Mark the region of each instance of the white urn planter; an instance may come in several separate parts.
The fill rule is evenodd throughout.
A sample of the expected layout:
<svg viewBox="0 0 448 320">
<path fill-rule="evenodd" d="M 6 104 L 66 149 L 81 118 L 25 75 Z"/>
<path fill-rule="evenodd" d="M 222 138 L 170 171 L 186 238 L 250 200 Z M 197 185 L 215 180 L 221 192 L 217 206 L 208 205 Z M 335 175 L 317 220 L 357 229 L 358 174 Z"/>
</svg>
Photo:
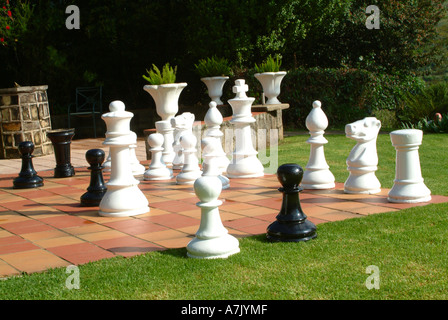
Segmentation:
<svg viewBox="0 0 448 320">
<path fill-rule="evenodd" d="M 226 76 L 214 76 L 212 77 L 205 77 L 201 78 L 201 81 L 204 82 L 207 87 L 209 97 L 218 105 L 222 105 L 224 104 L 221 99 L 221 98 L 223 94 L 223 89 L 225 82 L 230 78 Z"/>
<path fill-rule="evenodd" d="M 282 104 L 278 99 L 281 91 L 281 83 L 283 79 L 287 73 L 286 71 L 280 71 L 276 72 L 271 72 L 257 73 L 253 76 L 261 83 L 265 97 L 269 98 L 264 104 Z"/>
<path fill-rule="evenodd" d="M 169 120 L 177 114 L 179 107 L 178 103 L 180 95 L 182 91 L 188 84 L 183 82 L 181 83 L 173 83 L 157 85 L 146 85 L 142 88 L 146 91 L 152 96 L 156 105 L 156 111 L 159 116 L 164 120 Z"/>
</svg>

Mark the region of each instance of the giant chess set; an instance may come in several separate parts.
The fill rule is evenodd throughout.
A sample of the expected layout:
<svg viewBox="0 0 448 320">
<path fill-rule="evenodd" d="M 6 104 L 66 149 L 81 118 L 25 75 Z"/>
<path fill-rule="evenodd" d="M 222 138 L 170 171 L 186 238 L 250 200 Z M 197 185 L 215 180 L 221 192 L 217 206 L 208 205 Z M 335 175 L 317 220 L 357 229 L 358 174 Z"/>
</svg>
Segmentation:
<svg viewBox="0 0 448 320">
<path fill-rule="evenodd" d="M 240 251 L 238 240 L 227 232 L 220 218 L 219 208 L 222 203 L 219 199 L 222 190 L 232 189 L 232 179 L 250 179 L 264 176 L 264 168 L 257 156 L 257 151 L 254 146 L 251 124 L 256 121 L 251 112 L 251 108 L 255 99 L 247 96 L 248 87 L 243 79 L 237 79 L 233 88 L 234 98 L 228 101 L 234 112 L 230 121 L 235 130 L 235 147 L 231 155 L 223 151 L 221 126 L 223 119 L 215 101 L 211 101 L 205 119 L 206 129 L 200 142 L 191 130 L 196 116 L 188 112 L 178 115 L 176 106 L 170 106 L 171 113 L 164 113 L 161 120 L 155 123 L 156 132 L 149 135 L 147 141 L 150 147 L 151 161 L 148 167 L 141 165 L 135 155 L 137 135 L 129 129 L 133 113 L 125 110 L 125 104 L 119 100 L 110 103 L 108 112 L 102 115 L 107 128 L 103 145 L 109 149 L 109 155 L 98 149 L 87 150 L 86 157 L 90 172 L 90 185 L 79 201 L 81 206 L 98 207 L 98 216 L 111 218 L 135 216 L 151 212 L 151 204 L 139 187 L 142 179 L 145 183 L 165 181 L 175 184 L 191 186 L 198 199 L 197 206 L 201 213 L 200 225 L 195 236 L 187 246 L 187 256 L 194 258 L 225 258 Z M 325 159 L 324 145 L 329 142 L 323 137 L 329 122 L 319 101 L 315 101 L 305 123 L 311 137 L 307 141 L 310 146 L 309 160 L 305 167 L 292 163 L 279 165 L 277 175 L 283 199 L 276 220 L 270 224 L 265 233 L 268 240 L 294 242 L 314 239 L 317 235 L 316 226 L 308 219 L 301 207 L 299 194 L 302 190 L 331 189 L 335 187 L 335 179 Z M 381 192 L 381 186 L 375 174 L 378 162 L 376 142 L 382 122 L 373 117 L 368 117 L 346 125 L 345 129 L 346 137 L 357 142 L 346 159 L 349 175 L 344 184 L 344 192 L 350 194 L 375 194 Z M 418 151 L 423 135 L 421 130 L 407 129 L 390 132 L 391 141 L 396 150 L 396 175 L 393 186 L 388 195 L 388 201 L 395 203 L 408 203 L 427 202 L 431 200 L 431 191 L 425 186 L 421 171 Z M 33 144 L 24 141 L 19 148 L 22 158 L 22 170 L 13 182 L 14 188 L 36 188 L 44 185 L 44 179 L 37 175 L 32 162 Z M 102 171 L 110 171 L 110 179 L 104 183 Z M 201 159 L 197 156 L 198 141 L 200 145 Z"/>
</svg>

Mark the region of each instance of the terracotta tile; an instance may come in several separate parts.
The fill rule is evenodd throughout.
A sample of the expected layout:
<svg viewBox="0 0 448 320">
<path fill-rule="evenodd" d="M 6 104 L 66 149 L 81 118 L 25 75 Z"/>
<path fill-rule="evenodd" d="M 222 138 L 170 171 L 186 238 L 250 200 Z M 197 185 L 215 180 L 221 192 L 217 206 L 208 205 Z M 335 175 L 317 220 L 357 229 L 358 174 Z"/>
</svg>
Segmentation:
<svg viewBox="0 0 448 320">
<path fill-rule="evenodd" d="M 7 237 L 13 236 L 15 235 L 5 230 L 0 229 L 0 242 L 1 240 L 1 239 Z"/>
<path fill-rule="evenodd" d="M 153 219 L 157 217 L 162 217 L 166 215 L 160 215 L 162 216 L 148 217 L 144 220 L 136 219 L 129 219 L 121 221 L 105 223 L 105 225 L 109 227 L 127 234 L 134 235 L 142 234 L 150 232 L 154 232 L 161 231 L 167 228 L 154 223 Z"/>
<path fill-rule="evenodd" d="M 114 254 L 93 244 L 84 242 L 84 243 L 65 245 L 54 247 L 48 248 L 48 252 L 49 251 L 65 260 L 76 265 L 83 264 L 88 262 L 100 260 L 101 259 L 114 257 Z"/>
<path fill-rule="evenodd" d="M 269 226 L 271 222 L 263 221 L 260 223 L 253 225 L 248 225 L 244 226 L 244 225 L 237 226 L 233 226 L 233 228 L 247 233 L 253 235 L 266 233 L 266 230 L 268 226 Z"/>
<path fill-rule="evenodd" d="M 333 209 L 325 207 L 317 206 L 313 206 L 309 207 L 302 211 L 309 217 L 319 217 L 324 214 L 335 211 Z"/>
<path fill-rule="evenodd" d="M 156 240 L 153 242 L 165 248 L 182 248 L 187 246 L 188 244 L 193 238 L 187 237 L 183 237 L 185 238 L 180 238 L 161 240 Z"/>
<path fill-rule="evenodd" d="M 198 208 L 195 210 L 188 210 L 179 212 L 179 214 L 180 214 L 197 219 L 201 220 L 201 210 L 202 209 Z"/>
<path fill-rule="evenodd" d="M 7 244 L 0 246 L 0 259 L 2 254 L 3 255 L 17 252 L 35 250 L 40 248 L 38 247 L 32 243 L 26 240 L 24 240 L 21 242 L 17 242 L 17 239 L 14 240 L 15 243 L 9 244 Z"/>
<path fill-rule="evenodd" d="M 44 271 L 50 268 L 54 268 L 61 267 L 69 265 L 69 263 L 51 253 L 47 251 L 42 249 L 29 251 L 13 253 L 1 256 L 2 261 L 3 260 L 15 268 L 21 271 L 29 273 L 38 272 Z"/>
<path fill-rule="evenodd" d="M 29 208 L 32 206 L 36 206 L 37 205 L 34 201 L 28 200 L 19 200 L 21 201 L 2 202 L 2 206 L 6 208 L 14 211 L 18 211 Z"/>
<path fill-rule="evenodd" d="M 245 195 L 239 195 L 239 196 L 228 198 L 235 201 L 246 202 L 254 201 L 258 200 L 269 199 L 269 198 L 265 196 L 248 194 L 243 194 Z"/>
<path fill-rule="evenodd" d="M 222 221 L 225 221 L 237 219 L 244 217 L 243 215 L 237 213 L 229 212 L 228 212 L 224 210 L 220 210 L 220 216 Z"/>
<path fill-rule="evenodd" d="M 224 221 L 223 224 L 225 227 L 229 227 L 235 229 L 242 230 L 241 227 L 249 227 L 257 225 L 265 225 L 266 221 L 249 217 L 245 217 L 243 218 L 237 219 L 229 221 Z"/>
<path fill-rule="evenodd" d="M 372 206 L 367 206 L 367 207 L 351 209 L 349 210 L 348 211 L 359 214 L 365 215 L 381 213 L 397 211 L 399 211 L 398 209 L 388 208 L 390 207 Z"/>
<path fill-rule="evenodd" d="M 186 203 L 182 201 L 175 200 L 171 200 L 169 201 L 152 203 L 152 206 L 163 210 L 175 213 L 176 212 L 187 210 L 192 210 L 197 208 L 195 205 Z"/>
<path fill-rule="evenodd" d="M 73 236 L 67 235 L 63 236 L 57 237 L 54 238 L 42 239 L 33 240 L 33 243 L 43 248 L 48 248 L 57 247 L 65 245 L 79 244 L 84 242 L 83 240 Z"/>
<path fill-rule="evenodd" d="M 30 219 L 29 218 L 18 213 L 13 211 L 2 211 L 4 212 L 0 212 L 0 228 L 3 224 L 7 223 L 24 221 L 28 221 Z"/>
<path fill-rule="evenodd" d="M 335 202 L 319 203 L 320 206 L 332 209 L 348 211 L 352 211 L 356 209 L 362 208 L 368 206 L 364 203 L 353 201 L 343 201 L 341 202 Z"/>
<path fill-rule="evenodd" d="M 28 243 L 21 237 L 10 233 L 6 233 L 10 235 L 8 235 L 0 237 L 0 246 L 7 245 Z"/>
<path fill-rule="evenodd" d="M 27 199 L 33 200 L 38 198 L 55 196 L 55 193 L 46 190 L 36 189 L 32 189 L 29 191 L 25 191 L 19 195 Z"/>
<path fill-rule="evenodd" d="M 92 222 L 78 217 L 64 214 L 62 214 L 57 216 L 49 218 L 41 219 L 41 221 L 52 226 L 56 228 L 60 228 L 60 229 L 86 225 L 91 223 Z"/>
<path fill-rule="evenodd" d="M 79 194 L 80 197 L 85 191 L 84 192 L 80 189 L 75 187 L 65 186 L 58 186 L 60 187 L 49 189 L 46 190 L 49 191 L 59 195 L 75 194 Z"/>
<path fill-rule="evenodd" d="M 144 253 L 162 249 L 160 246 L 134 237 L 128 236 L 123 237 L 104 240 L 95 241 L 95 244 L 107 250 L 112 252 L 117 255 L 127 256 L 131 256 Z"/>
<path fill-rule="evenodd" d="M 5 277 L 10 277 L 15 275 L 19 275 L 21 272 L 22 271 L 18 270 L 4 261 L 3 262 L 0 258 L 0 278 Z"/>
<path fill-rule="evenodd" d="M 236 202 L 231 202 L 225 201 L 219 208 L 228 212 L 239 213 L 242 211 L 251 209 L 255 209 L 259 207 L 259 206 L 253 204 Z"/>
<path fill-rule="evenodd" d="M 82 234 L 78 235 L 78 237 L 90 242 L 95 242 L 95 241 L 111 239 L 116 238 L 120 238 L 125 236 L 128 235 L 124 233 L 117 230 L 114 230 L 108 229 L 108 231 L 103 231 L 90 233 Z"/>
<path fill-rule="evenodd" d="M 181 192 L 183 193 L 179 193 L 164 195 L 164 198 L 176 200 L 182 200 L 188 198 L 195 197 L 197 196 L 193 193 L 187 192 Z"/>
<path fill-rule="evenodd" d="M 329 221 L 327 220 L 321 219 L 313 217 L 308 217 L 308 220 L 312 222 L 317 226 L 319 224 L 324 223 Z"/>
<path fill-rule="evenodd" d="M 253 194 L 270 195 L 276 195 L 279 193 L 278 188 L 263 188 L 252 186 L 254 188 L 248 189 L 244 189 L 244 192 Z M 231 187 L 233 187 L 232 184 Z"/>
<path fill-rule="evenodd" d="M 165 230 L 156 232 L 152 232 L 138 235 L 137 237 L 143 239 L 143 240 L 152 241 L 171 239 L 178 238 L 182 238 L 188 235 L 187 233 L 171 229 L 167 229 L 169 230 Z M 195 227 L 193 235 L 195 234 L 198 228 L 199 227 Z"/>
<path fill-rule="evenodd" d="M 199 225 L 201 220 L 190 217 L 179 214 L 168 214 L 166 215 L 161 215 L 152 217 L 148 221 L 170 228 L 178 228 L 190 226 L 195 225 Z"/>
<path fill-rule="evenodd" d="M 249 203 L 259 206 L 263 206 L 274 209 L 280 210 L 282 202 L 282 198 L 280 197 L 276 198 L 266 199 L 260 200 L 252 201 Z"/>
<path fill-rule="evenodd" d="M 0 201 L 1 203 L 12 202 L 23 201 L 24 199 L 23 197 L 8 193 L 5 193 L 0 195 Z"/>
<path fill-rule="evenodd" d="M 2 225 L 3 228 L 15 234 L 22 234 L 38 232 L 45 231 L 53 230 L 55 229 L 39 221 L 31 219 L 27 219 L 29 220 L 16 222 L 6 223 Z"/>
<path fill-rule="evenodd" d="M 269 214 L 278 214 L 279 212 L 279 210 L 263 207 L 256 207 L 258 208 L 253 208 L 239 211 L 238 213 L 245 216 L 257 217 L 257 216 Z"/>
<path fill-rule="evenodd" d="M 362 215 L 348 212 L 340 211 L 334 211 L 332 212 L 326 213 L 318 216 L 320 217 L 317 218 L 313 217 L 308 218 L 312 221 L 316 219 L 320 219 L 328 221 L 338 221 L 347 219 L 352 218 L 357 218 L 362 217 Z"/>
<path fill-rule="evenodd" d="M 79 236 L 82 235 L 86 234 L 95 233 L 106 231 L 110 231 L 111 229 L 107 227 L 90 221 L 86 221 L 86 225 L 64 228 L 64 231 L 70 234 Z"/>
<path fill-rule="evenodd" d="M 176 230 L 181 232 L 187 235 L 188 236 L 193 237 L 196 233 L 198 231 L 199 227 L 198 225 L 193 225 L 195 226 L 190 226 L 178 228 Z"/>
<path fill-rule="evenodd" d="M 35 243 L 36 240 L 40 240 L 57 238 L 67 236 L 67 234 L 66 233 L 56 229 L 52 228 L 50 230 L 21 234 L 21 237 L 30 241 L 32 241 Z"/>
</svg>

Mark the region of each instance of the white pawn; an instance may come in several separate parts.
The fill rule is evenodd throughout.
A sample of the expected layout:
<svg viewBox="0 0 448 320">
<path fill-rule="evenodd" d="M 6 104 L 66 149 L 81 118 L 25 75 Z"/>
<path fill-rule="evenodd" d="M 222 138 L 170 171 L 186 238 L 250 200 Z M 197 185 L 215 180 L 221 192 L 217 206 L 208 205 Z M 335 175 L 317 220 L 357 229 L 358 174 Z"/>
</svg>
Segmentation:
<svg viewBox="0 0 448 320">
<path fill-rule="evenodd" d="M 310 157 L 303 175 L 301 186 L 305 189 L 329 189 L 335 187 L 335 180 L 334 176 L 331 172 L 325 158 L 324 149 L 324 144 L 328 143 L 328 140 L 324 138 L 323 134 L 328 125 L 328 120 L 325 114 L 321 108 L 321 101 L 313 101 L 313 108 L 306 119 L 306 124 L 311 136 L 307 141 L 310 145 Z"/>
<path fill-rule="evenodd" d="M 396 203 L 411 203 L 426 202 L 431 200 L 431 192 L 424 183 L 424 179 L 422 178 L 420 162 L 418 150 L 423 138 L 423 131 L 415 129 L 404 129 L 402 130 L 397 130 L 390 133 L 390 137 L 392 144 L 396 150 L 396 171 L 394 184 L 388 195 L 388 201 Z"/>
<path fill-rule="evenodd" d="M 194 134 L 184 134 L 180 139 L 180 143 L 183 149 L 184 157 L 184 164 L 180 173 L 176 177 L 176 184 L 193 184 L 196 179 L 200 177 L 202 173 L 199 166 L 199 161 L 196 155 L 196 147 L 197 139 Z"/>
<path fill-rule="evenodd" d="M 136 133 L 131 131 L 130 134 L 132 138 L 133 143 L 129 146 L 130 150 L 130 163 L 132 172 L 134 176 L 141 175 L 145 172 L 145 166 L 141 165 L 136 155 L 137 141 L 137 137 Z"/>
<path fill-rule="evenodd" d="M 203 259 L 226 258 L 236 253 L 240 252 L 239 243 L 237 239 L 228 233 L 228 230 L 223 226 L 218 207 L 223 203 L 218 198 L 222 190 L 222 185 L 220 180 L 215 176 L 202 176 L 195 181 L 194 188 L 196 194 L 200 201 L 196 204 L 201 210 L 201 220 L 199 228 L 194 239 L 189 242 L 186 248 L 188 257 L 193 258 Z"/>
<path fill-rule="evenodd" d="M 220 158 L 219 147 L 217 147 L 215 138 L 211 137 L 205 137 L 201 142 L 203 158 L 204 158 L 203 165 L 203 171 L 202 176 L 216 176 L 221 180 L 222 184 L 222 189 L 228 189 L 230 186 L 230 182 L 228 178 L 222 175 L 222 170 L 219 165 L 220 163 Z"/>
<path fill-rule="evenodd" d="M 144 173 L 144 181 L 153 180 L 168 180 L 173 178 L 173 173 L 171 169 L 166 167 L 165 163 L 163 162 L 162 155 L 163 147 L 162 147 L 164 139 L 163 135 L 159 133 L 153 133 L 148 136 L 147 140 L 150 147 L 151 155 L 151 162 L 148 169 Z"/>
<path fill-rule="evenodd" d="M 206 127 L 204 134 L 207 137 L 211 137 L 215 139 L 216 147 L 215 151 L 219 162 L 218 164 L 221 169 L 221 173 L 226 171 L 230 161 L 222 147 L 222 143 L 221 139 L 223 135 L 220 129 L 223 119 L 221 112 L 217 108 L 217 104 L 214 100 L 209 103 L 209 109 L 206 114 L 204 120 Z"/>
</svg>

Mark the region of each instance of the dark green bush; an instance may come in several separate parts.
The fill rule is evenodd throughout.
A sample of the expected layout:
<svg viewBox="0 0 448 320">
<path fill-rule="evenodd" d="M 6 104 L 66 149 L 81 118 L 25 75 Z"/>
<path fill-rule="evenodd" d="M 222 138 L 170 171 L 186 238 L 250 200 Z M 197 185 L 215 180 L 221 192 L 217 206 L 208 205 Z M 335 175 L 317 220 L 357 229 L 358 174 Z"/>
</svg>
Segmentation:
<svg viewBox="0 0 448 320">
<path fill-rule="evenodd" d="M 448 133 L 448 113 L 447 113 L 443 115 L 441 119 L 437 119 L 435 116 L 433 119 L 426 117 L 418 121 L 414 124 L 410 123 L 402 123 L 402 128 L 407 129 L 411 128 L 412 129 L 418 129 L 423 131 L 426 133 Z"/>
<path fill-rule="evenodd" d="M 304 129 L 306 118 L 312 107 L 312 102 L 319 99 L 322 103 L 323 109 L 329 120 L 329 127 L 336 128 L 367 116 L 377 116 L 380 121 L 381 110 L 388 110 L 390 114 L 398 111 L 402 99 L 409 92 L 416 92 L 423 87 L 423 82 L 420 78 L 410 75 L 391 75 L 376 73 L 358 69 L 328 69 L 316 68 L 306 69 L 302 68 L 289 71 L 282 84 L 282 90 L 280 101 L 290 104 L 290 109 L 285 112 L 285 126 Z"/>
<path fill-rule="evenodd" d="M 433 118 L 435 113 L 448 113 L 448 82 L 439 82 L 437 83 L 431 84 L 423 88 L 417 92 L 409 93 L 403 101 L 399 116 L 400 120 L 406 123 L 416 123 L 425 118 Z"/>
</svg>

